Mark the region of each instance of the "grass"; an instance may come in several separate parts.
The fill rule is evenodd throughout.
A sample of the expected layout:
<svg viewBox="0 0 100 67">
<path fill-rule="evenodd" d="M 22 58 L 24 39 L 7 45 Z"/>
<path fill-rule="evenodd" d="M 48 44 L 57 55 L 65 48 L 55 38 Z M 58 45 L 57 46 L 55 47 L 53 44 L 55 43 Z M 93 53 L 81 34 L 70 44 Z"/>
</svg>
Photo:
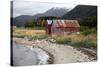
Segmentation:
<svg viewBox="0 0 100 67">
<path fill-rule="evenodd" d="M 92 48 L 97 48 L 97 37 L 96 30 L 94 29 L 89 29 L 91 30 L 86 30 L 82 32 L 78 35 L 72 34 L 74 35 L 66 35 L 60 36 L 56 36 L 52 37 L 56 40 L 57 43 L 61 44 L 70 45 L 75 47 L 79 47 Z"/>
<path fill-rule="evenodd" d="M 51 36 L 47 37 L 49 36 L 44 32 L 46 31 L 42 29 L 40 30 L 36 29 L 32 28 L 34 29 L 30 28 L 25 28 L 27 29 L 23 28 L 18 28 L 14 29 L 13 33 L 13 37 L 17 37 L 22 38 L 27 37 L 31 40 L 34 40 L 39 39 L 40 40 L 41 39 L 52 38 L 56 40 L 56 43 L 62 44 L 69 45 L 76 47 L 80 47 L 91 48 L 92 47 L 93 48 L 97 48 L 97 38 L 96 29 L 92 28 L 94 29 L 88 29 L 88 28 L 85 30 L 81 32 L 79 33 L 81 34 L 75 35 L 76 34 L 69 35 L 57 36 L 49 37 Z"/>
<path fill-rule="evenodd" d="M 91 28 L 93 29 L 86 28 L 81 34 L 85 35 L 96 34 L 96 29 L 95 28 Z"/>
<path fill-rule="evenodd" d="M 24 29 L 26 28 L 17 28 L 13 30 L 13 37 L 17 37 L 22 38 L 27 37 L 31 39 L 32 40 L 39 39 L 43 39 L 47 38 L 47 36 L 45 32 L 45 30 L 41 29 L 43 30 L 40 30 L 29 28 Z"/>
</svg>

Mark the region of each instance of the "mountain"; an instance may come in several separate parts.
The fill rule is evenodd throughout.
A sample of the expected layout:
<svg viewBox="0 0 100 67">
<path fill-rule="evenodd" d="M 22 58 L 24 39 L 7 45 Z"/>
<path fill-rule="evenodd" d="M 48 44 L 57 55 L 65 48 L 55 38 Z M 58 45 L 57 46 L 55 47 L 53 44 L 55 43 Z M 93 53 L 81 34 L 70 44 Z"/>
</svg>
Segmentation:
<svg viewBox="0 0 100 67">
<path fill-rule="evenodd" d="M 13 21 L 13 25 L 19 26 L 23 26 L 26 22 L 31 20 L 36 19 L 43 16 L 55 16 L 60 17 L 64 15 L 64 14 L 68 12 L 69 9 L 62 8 L 54 7 L 56 8 L 52 8 L 43 13 L 39 13 L 32 16 L 28 15 L 22 15 L 14 18 Z"/>
<path fill-rule="evenodd" d="M 43 13 L 39 13 L 35 15 L 34 14 L 34 18 L 37 18 L 43 16 L 55 16 L 60 17 L 67 13 L 69 10 L 70 9 L 62 8 L 55 7 L 53 8 L 52 8 Z"/>
<path fill-rule="evenodd" d="M 44 15 L 47 16 L 57 16 L 61 17 L 62 16 L 69 11 L 69 9 L 61 8 L 60 8 L 54 7 L 56 8 L 52 8 L 45 12 Z"/>
<path fill-rule="evenodd" d="M 61 17 L 64 19 L 81 19 L 87 17 L 93 16 L 97 16 L 97 6 L 93 6 L 85 5 L 79 5 L 77 6 L 73 9 Z"/>
<path fill-rule="evenodd" d="M 33 20 L 33 16 L 26 15 L 23 15 L 13 18 L 13 25 L 18 26 L 22 26 L 28 21 L 29 21 Z"/>
</svg>

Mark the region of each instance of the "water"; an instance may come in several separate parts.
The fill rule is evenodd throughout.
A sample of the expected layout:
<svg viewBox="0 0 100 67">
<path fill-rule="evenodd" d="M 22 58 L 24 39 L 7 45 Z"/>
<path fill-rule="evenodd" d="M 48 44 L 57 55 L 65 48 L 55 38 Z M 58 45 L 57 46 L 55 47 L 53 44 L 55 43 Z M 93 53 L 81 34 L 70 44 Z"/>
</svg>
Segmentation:
<svg viewBox="0 0 100 67">
<path fill-rule="evenodd" d="M 33 48 L 30 46 L 26 46 L 19 44 L 13 43 L 13 65 L 16 66 L 26 66 L 37 65 L 48 64 L 48 62 L 47 62 L 49 58 L 48 54 L 46 52 L 39 48 Z"/>
</svg>

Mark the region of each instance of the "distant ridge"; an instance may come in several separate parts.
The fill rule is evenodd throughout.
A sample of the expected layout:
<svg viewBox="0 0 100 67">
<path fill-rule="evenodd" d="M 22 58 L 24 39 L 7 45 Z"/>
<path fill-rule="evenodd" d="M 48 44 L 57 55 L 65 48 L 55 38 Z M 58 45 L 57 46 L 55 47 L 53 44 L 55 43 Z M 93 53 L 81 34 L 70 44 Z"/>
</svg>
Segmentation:
<svg viewBox="0 0 100 67">
<path fill-rule="evenodd" d="M 91 16 L 97 16 L 97 6 L 83 5 L 79 5 L 77 6 L 73 9 L 61 17 L 64 19 L 79 19 Z"/>
<path fill-rule="evenodd" d="M 61 8 L 56 7 L 52 8 L 43 13 L 39 13 L 32 16 L 28 15 L 23 15 L 13 18 L 13 25 L 18 26 L 23 26 L 25 23 L 34 19 L 36 19 L 43 16 L 55 16 L 60 17 L 64 15 L 64 14 L 68 12 L 69 9 Z"/>
</svg>

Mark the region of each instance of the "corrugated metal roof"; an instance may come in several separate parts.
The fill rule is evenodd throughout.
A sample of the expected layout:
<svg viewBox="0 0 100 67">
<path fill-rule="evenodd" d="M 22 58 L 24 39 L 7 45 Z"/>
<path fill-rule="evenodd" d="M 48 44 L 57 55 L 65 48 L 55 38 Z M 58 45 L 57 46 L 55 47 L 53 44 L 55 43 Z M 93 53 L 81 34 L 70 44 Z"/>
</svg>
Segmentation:
<svg viewBox="0 0 100 67">
<path fill-rule="evenodd" d="M 56 27 L 80 27 L 80 26 L 77 20 L 53 20 L 53 25 Z"/>
</svg>

